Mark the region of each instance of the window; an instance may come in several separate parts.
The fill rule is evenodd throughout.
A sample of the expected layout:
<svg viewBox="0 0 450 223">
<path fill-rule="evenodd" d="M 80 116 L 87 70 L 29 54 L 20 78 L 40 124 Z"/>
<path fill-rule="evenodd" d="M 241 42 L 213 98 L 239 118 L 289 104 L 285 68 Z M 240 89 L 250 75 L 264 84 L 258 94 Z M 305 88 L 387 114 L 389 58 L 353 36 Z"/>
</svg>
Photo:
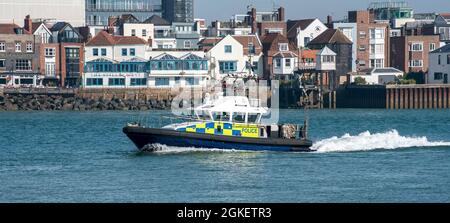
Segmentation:
<svg viewBox="0 0 450 223">
<path fill-rule="evenodd" d="M 180 83 L 181 78 L 179 77 L 175 77 L 175 83 L 176 85 L 180 85 L 181 81 Z"/>
<path fill-rule="evenodd" d="M 5 52 L 6 50 L 6 43 L 4 42 L 0 42 L 0 52 Z"/>
<path fill-rule="evenodd" d="M 110 78 L 108 82 L 108 85 L 111 86 L 125 86 L 125 78 Z"/>
<path fill-rule="evenodd" d="M 382 59 L 371 59 L 370 62 L 370 67 L 373 68 L 383 68 L 384 66 L 384 60 Z"/>
<path fill-rule="evenodd" d="M 322 62 L 327 63 L 333 63 L 334 61 L 334 56 L 330 55 L 324 55 L 326 56 L 322 56 Z"/>
<path fill-rule="evenodd" d="M 253 70 L 258 70 L 258 62 L 253 62 Z"/>
<path fill-rule="evenodd" d="M 410 46 L 410 51 L 423 51 L 423 43 L 412 43 Z"/>
<path fill-rule="evenodd" d="M 86 85 L 89 86 L 102 86 L 103 84 L 103 79 L 101 78 L 87 78 L 86 81 Z"/>
<path fill-rule="evenodd" d="M 371 54 L 384 54 L 384 44 L 371 44 L 370 46 L 370 50 Z"/>
<path fill-rule="evenodd" d="M 147 79 L 145 78 L 131 78 L 130 81 L 130 85 L 133 86 L 147 86 Z"/>
<path fill-rule="evenodd" d="M 48 62 L 45 64 L 46 68 L 45 72 L 46 76 L 55 76 L 55 63 L 53 62 Z"/>
<path fill-rule="evenodd" d="M 230 45 L 225 45 L 225 53 L 232 53 L 232 46 Z"/>
<path fill-rule="evenodd" d="M 235 61 L 220 61 L 219 64 L 220 72 L 222 73 L 226 73 L 233 72 L 237 70 L 237 62 Z"/>
<path fill-rule="evenodd" d="M 131 31 L 131 36 L 136 36 L 136 31 L 137 30 L 133 29 Z"/>
<path fill-rule="evenodd" d="M 6 66 L 5 59 L 0 59 L 0 68 L 5 68 Z"/>
<path fill-rule="evenodd" d="M 434 73 L 434 80 L 442 80 L 443 78 L 443 74 L 441 73 Z"/>
<path fill-rule="evenodd" d="M 21 42 L 16 42 L 15 45 L 15 52 L 21 52 L 22 51 L 21 48 Z"/>
<path fill-rule="evenodd" d="M 441 55 L 438 55 L 438 65 L 441 65 Z"/>
<path fill-rule="evenodd" d="M 288 51 L 289 50 L 288 43 L 280 43 L 279 46 L 279 51 Z"/>
<path fill-rule="evenodd" d="M 136 51 L 135 48 L 131 48 L 130 51 L 130 56 L 135 56 L 136 55 Z"/>
<path fill-rule="evenodd" d="M 275 61 L 275 68 L 277 68 L 281 67 L 281 59 L 280 58 L 276 58 Z"/>
<path fill-rule="evenodd" d="M 102 48 L 101 51 L 101 55 L 103 56 L 107 56 L 107 49 L 106 48 Z"/>
<path fill-rule="evenodd" d="M 309 37 L 304 37 L 304 46 L 308 45 L 311 40 L 311 38 Z"/>
<path fill-rule="evenodd" d="M 358 64 L 361 66 L 366 66 L 366 61 L 364 60 L 358 60 Z"/>
<path fill-rule="evenodd" d="M 409 67 L 423 67 L 423 60 L 410 60 L 409 65 Z"/>
<path fill-rule="evenodd" d="M 22 60 L 18 59 L 20 60 L 16 60 L 16 65 L 15 67 L 17 71 L 31 71 L 32 67 L 32 65 L 31 60 Z"/>
<path fill-rule="evenodd" d="M 256 49 L 253 43 L 249 43 L 248 46 L 249 50 L 249 54 L 253 55 L 256 54 Z"/>
<path fill-rule="evenodd" d="M 45 48 L 45 56 L 48 57 L 54 57 L 56 53 L 56 49 L 54 48 Z"/>
<path fill-rule="evenodd" d="M 370 38 L 373 39 L 383 39 L 384 37 L 384 29 L 370 29 Z"/>
<path fill-rule="evenodd" d="M 122 48 L 122 56 L 127 56 L 128 54 L 128 50 L 126 48 Z"/>
<path fill-rule="evenodd" d="M 437 48 L 435 48 L 435 43 L 430 43 L 429 50 L 429 51 L 433 51 Z"/>
<path fill-rule="evenodd" d="M 185 42 L 184 40 L 184 48 L 191 48 L 192 46 L 192 44 L 190 40 L 186 40 Z"/>
<path fill-rule="evenodd" d="M 27 42 L 26 45 L 26 51 L 29 52 L 33 52 L 33 46 L 32 42 Z"/>
<path fill-rule="evenodd" d="M 447 57 L 447 64 L 450 64 L 450 54 L 448 54 Z"/>
<path fill-rule="evenodd" d="M 147 31 L 148 30 L 144 29 L 142 31 L 142 37 L 146 37 L 147 35 Z"/>
<path fill-rule="evenodd" d="M 366 32 L 362 31 L 359 32 L 360 39 L 365 39 L 366 37 Z"/>
<path fill-rule="evenodd" d="M 186 85 L 190 86 L 199 85 L 200 83 L 199 78 L 193 78 L 192 77 L 184 79 L 186 80 Z"/>
<path fill-rule="evenodd" d="M 359 51 L 365 51 L 366 50 L 366 46 L 364 45 L 360 45 L 359 47 Z"/>
<path fill-rule="evenodd" d="M 286 67 L 290 68 L 291 66 L 291 59 L 287 59 L 285 60 L 286 66 Z"/>
<path fill-rule="evenodd" d="M 94 48 L 93 51 L 93 56 L 98 56 L 99 54 L 99 50 L 96 48 Z"/>
<path fill-rule="evenodd" d="M 155 78 L 155 86 L 169 86 L 169 78 Z"/>
</svg>

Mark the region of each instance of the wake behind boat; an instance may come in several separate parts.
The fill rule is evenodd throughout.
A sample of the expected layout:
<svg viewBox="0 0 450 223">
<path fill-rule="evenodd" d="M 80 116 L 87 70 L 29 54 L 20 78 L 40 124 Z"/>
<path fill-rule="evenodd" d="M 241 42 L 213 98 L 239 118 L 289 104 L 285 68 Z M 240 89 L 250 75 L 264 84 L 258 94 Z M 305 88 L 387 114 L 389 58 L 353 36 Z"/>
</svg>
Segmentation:
<svg viewBox="0 0 450 223">
<path fill-rule="evenodd" d="M 194 118 L 190 121 L 182 123 L 169 125 L 162 128 L 155 128 L 143 126 L 139 123 L 128 124 L 123 131 L 129 138 L 140 150 L 147 151 L 152 151 L 155 149 L 151 145 L 159 144 L 177 147 L 186 147 L 242 150 L 253 151 L 294 151 L 311 152 L 312 141 L 307 139 L 307 122 L 302 126 L 290 124 L 284 124 L 280 125 L 276 124 L 266 125 L 261 123 L 263 116 L 268 114 L 268 108 L 262 107 L 252 107 L 247 97 L 228 96 L 218 98 L 194 109 Z"/>
</svg>

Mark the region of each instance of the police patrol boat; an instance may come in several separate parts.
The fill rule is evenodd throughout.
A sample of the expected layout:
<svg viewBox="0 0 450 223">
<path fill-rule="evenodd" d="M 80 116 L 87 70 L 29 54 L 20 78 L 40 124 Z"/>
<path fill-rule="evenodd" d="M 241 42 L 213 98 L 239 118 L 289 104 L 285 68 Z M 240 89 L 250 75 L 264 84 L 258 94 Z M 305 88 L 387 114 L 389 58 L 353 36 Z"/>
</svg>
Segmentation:
<svg viewBox="0 0 450 223">
<path fill-rule="evenodd" d="M 193 147 L 195 148 L 240 150 L 253 151 L 290 151 L 311 152 L 312 141 L 307 139 L 307 120 L 303 126 L 288 124 L 262 124 L 262 118 L 269 113 L 269 109 L 264 107 L 255 106 L 251 106 L 247 97 L 233 96 L 229 96 L 223 97 L 221 96 L 217 99 L 206 103 L 194 109 L 194 114 L 192 119 L 183 123 L 169 125 L 162 128 L 153 128 L 144 126 L 139 123 L 131 123 L 124 127 L 123 131 L 136 146 L 142 151 L 156 151 L 157 147 L 151 145 L 162 145 L 178 147 Z"/>
</svg>

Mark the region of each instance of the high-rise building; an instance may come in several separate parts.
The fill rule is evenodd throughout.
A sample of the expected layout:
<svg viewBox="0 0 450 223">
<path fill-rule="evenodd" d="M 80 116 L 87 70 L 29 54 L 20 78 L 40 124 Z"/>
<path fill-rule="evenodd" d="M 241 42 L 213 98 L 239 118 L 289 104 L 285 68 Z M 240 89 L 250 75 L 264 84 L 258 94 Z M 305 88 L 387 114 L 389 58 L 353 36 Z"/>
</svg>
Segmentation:
<svg viewBox="0 0 450 223">
<path fill-rule="evenodd" d="M 161 0 L 85 0 L 86 12 L 86 24 L 91 26 L 100 25 L 108 25 L 108 18 L 111 16 L 119 16 L 125 14 L 131 14 L 141 21 L 145 21 L 145 20 L 153 15 L 157 15 L 161 16 L 162 12 L 162 7 Z"/>
<path fill-rule="evenodd" d="M 82 0 L 0 0 L 0 23 L 22 23 L 25 16 L 30 15 L 32 18 L 46 20 L 52 20 L 57 22 L 62 21 L 72 24 L 74 26 L 85 26 L 85 6 Z"/>
<path fill-rule="evenodd" d="M 189 23 L 194 22 L 194 0 L 163 0 L 162 2 L 163 18 L 170 22 L 176 22 Z"/>
</svg>

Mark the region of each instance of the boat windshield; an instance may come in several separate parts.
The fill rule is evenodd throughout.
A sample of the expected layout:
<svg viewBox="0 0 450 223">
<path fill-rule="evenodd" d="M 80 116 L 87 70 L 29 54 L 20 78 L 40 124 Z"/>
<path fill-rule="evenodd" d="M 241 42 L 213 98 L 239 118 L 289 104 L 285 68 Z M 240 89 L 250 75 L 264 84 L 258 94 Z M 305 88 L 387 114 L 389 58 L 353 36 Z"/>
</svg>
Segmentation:
<svg viewBox="0 0 450 223">
<path fill-rule="evenodd" d="M 216 121 L 223 121 L 225 122 L 230 121 L 230 114 L 226 112 L 214 112 L 212 114 L 213 116 L 213 120 Z"/>
<path fill-rule="evenodd" d="M 245 123 L 246 121 L 245 116 L 246 118 L 246 114 L 244 113 L 233 113 L 233 117 L 232 122 L 241 123 Z"/>
</svg>

